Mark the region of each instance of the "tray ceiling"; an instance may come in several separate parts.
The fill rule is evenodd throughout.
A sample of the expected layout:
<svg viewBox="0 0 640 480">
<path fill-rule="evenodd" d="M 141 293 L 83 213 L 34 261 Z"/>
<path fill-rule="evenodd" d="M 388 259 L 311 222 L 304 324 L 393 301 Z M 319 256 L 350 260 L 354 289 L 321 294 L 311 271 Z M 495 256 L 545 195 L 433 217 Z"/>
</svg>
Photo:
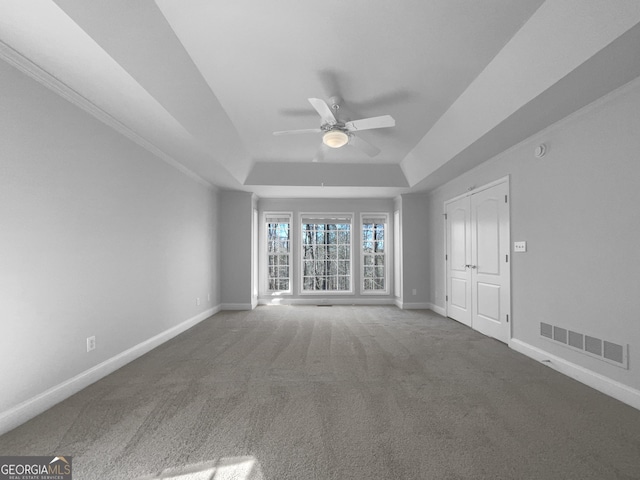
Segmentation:
<svg viewBox="0 0 640 480">
<path fill-rule="evenodd" d="M 613 4 L 598 1 L 486 0 L 481 2 L 446 0 L 390 2 L 383 0 L 304 2 L 298 0 L 214 2 L 203 0 L 165 0 L 132 2 L 125 0 L 9 0 L 0 6 L 2 56 L 49 86 L 73 92 L 76 103 L 93 113 L 100 112 L 112 126 L 204 182 L 224 188 L 251 191 L 264 196 L 388 196 L 433 188 L 639 75 L 636 48 L 640 7 L 632 2 Z M 321 134 L 273 136 L 272 131 L 320 127 L 320 118 L 307 100 L 310 96 L 327 100 L 334 95 L 340 97 L 340 121 L 388 114 L 395 118 L 397 127 L 359 132 L 360 137 L 380 148 L 380 154 L 372 158 L 350 145 L 337 149 L 326 149 L 321 164 L 311 162 L 321 147 Z M 609 70 L 605 79 L 596 75 L 603 67 Z"/>
</svg>

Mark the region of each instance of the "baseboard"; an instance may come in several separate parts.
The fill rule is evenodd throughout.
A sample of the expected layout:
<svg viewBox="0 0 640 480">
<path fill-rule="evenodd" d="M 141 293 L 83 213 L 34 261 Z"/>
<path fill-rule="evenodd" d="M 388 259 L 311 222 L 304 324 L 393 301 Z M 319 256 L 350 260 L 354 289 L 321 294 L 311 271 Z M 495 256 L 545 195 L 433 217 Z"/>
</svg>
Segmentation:
<svg viewBox="0 0 640 480">
<path fill-rule="evenodd" d="M 416 309 L 414 310 L 423 309 L 430 309 L 430 303 L 424 302 L 414 302 L 412 303 L 404 302 L 402 308 L 405 309 Z"/>
<path fill-rule="evenodd" d="M 399 309 L 403 309 L 404 308 L 404 304 L 401 298 L 396 297 L 395 299 L 394 297 L 394 303 Z"/>
<path fill-rule="evenodd" d="M 221 310 L 249 310 L 249 311 L 253 309 L 253 307 L 252 303 L 225 303 L 221 304 Z"/>
<path fill-rule="evenodd" d="M 444 308 L 431 303 L 429 303 L 427 308 L 435 313 L 436 313 L 442 316 L 446 317 L 446 309 Z"/>
<path fill-rule="evenodd" d="M 280 297 L 272 298 L 268 297 L 259 299 L 259 304 L 262 305 L 342 305 L 359 305 L 363 306 L 370 305 L 394 305 L 394 298 L 374 298 L 360 297 L 356 298 L 350 297 L 346 297 L 342 298 L 338 297 L 325 298 L 321 297 L 315 298 L 292 298 Z"/>
<path fill-rule="evenodd" d="M 201 313 L 103 362 L 23 402 L 0 414 L 0 436 L 24 423 L 85 388 L 146 353 L 220 311 L 220 306 L 216 306 Z"/>
<path fill-rule="evenodd" d="M 640 410 L 640 391 L 585 368 L 581 366 L 577 365 L 517 339 L 511 339 L 509 345 L 512 349 L 546 365 L 551 368 L 622 402 L 635 408 Z"/>
</svg>

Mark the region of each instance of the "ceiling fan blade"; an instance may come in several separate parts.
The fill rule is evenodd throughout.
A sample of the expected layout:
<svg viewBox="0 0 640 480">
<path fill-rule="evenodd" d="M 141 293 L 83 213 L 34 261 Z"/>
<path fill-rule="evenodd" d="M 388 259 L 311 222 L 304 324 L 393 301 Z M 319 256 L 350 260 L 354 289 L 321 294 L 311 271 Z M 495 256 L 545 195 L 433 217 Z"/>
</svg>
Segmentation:
<svg viewBox="0 0 640 480">
<path fill-rule="evenodd" d="M 352 121 L 346 123 L 345 126 L 348 130 L 353 131 L 365 130 L 372 129 L 392 127 L 396 126 L 395 125 L 395 119 L 389 115 L 382 115 L 384 116 L 373 117 Z"/>
<path fill-rule="evenodd" d="M 369 143 L 361 138 L 354 135 L 350 135 L 349 144 L 361 150 L 371 157 L 377 156 L 379 152 L 380 154 L 380 149 Z"/>
<path fill-rule="evenodd" d="M 280 135 L 303 134 L 310 133 L 319 133 L 323 131 L 319 128 L 314 128 L 316 129 L 303 129 L 295 130 L 279 131 L 273 132 L 273 135 L 279 136 Z"/>
<path fill-rule="evenodd" d="M 320 99 L 316 98 L 309 98 L 308 100 L 321 117 L 324 124 L 329 124 L 334 125 L 338 122 L 334 115 L 327 103 Z"/>
</svg>

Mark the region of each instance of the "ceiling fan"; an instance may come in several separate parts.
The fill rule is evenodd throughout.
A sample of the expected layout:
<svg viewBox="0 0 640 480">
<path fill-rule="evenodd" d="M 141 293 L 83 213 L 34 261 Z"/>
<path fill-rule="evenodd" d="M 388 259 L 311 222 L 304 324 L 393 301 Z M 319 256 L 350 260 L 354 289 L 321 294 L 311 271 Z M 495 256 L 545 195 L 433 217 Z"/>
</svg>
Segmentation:
<svg viewBox="0 0 640 480">
<path fill-rule="evenodd" d="M 322 133 L 322 141 L 324 145 L 333 148 L 339 148 L 348 144 L 360 149 L 371 157 L 376 156 L 380 151 L 378 148 L 353 134 L 357 131 L 382 128 L 395 127 L 395 119 L 389 115 L 386 115 L 345 122 L 339 121 L 336 115 L 339 108 L 339 102 L 337 97 L 331 97 L 331 107 L 323 100 L 316 98 L 309 98 L 308 100 L 321 117 L 322 122 L 319 128 L 282 131 L 273 132 L 273 135 L 283 135 L 313 133 Z M 318 161 L 316 157 L 313 161 Z"/>
</svg>

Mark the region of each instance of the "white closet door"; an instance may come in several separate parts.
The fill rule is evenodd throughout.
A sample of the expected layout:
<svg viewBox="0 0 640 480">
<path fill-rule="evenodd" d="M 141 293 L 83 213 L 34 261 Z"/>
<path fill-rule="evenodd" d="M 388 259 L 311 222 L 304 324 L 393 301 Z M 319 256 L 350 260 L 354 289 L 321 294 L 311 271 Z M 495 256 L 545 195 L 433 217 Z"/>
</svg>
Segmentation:
<svg viewBox="0 0 640 480">
<path fill-rule="evenodd" d="M 471 262 L 470 205 L 470 197 L 466 197 L 446 204 L 447 246 L 447 310 L 448 316 L 468 326 L 472 325 L 471 269 L 468 267 Z"/>
<path fill-rule="evenodd" d="M 508 182 L 502 182 L 464 197 L 445 203 L 446 216 L 447 294 L 447 315 L 452 318 L 482 333 L 507 343 L 510 337 L 509 313 L 510 309 L 509 225 Z"/>
<path fill-rule="evenodd" d="M 505 342 L 509 340 L 509 325 L 507 321 L 509 310 L 509 212 L 507 200 L 508 186 L 505 182 L 471 195 L 471 226 L 472 278 L 471 282 L 472 298 L 472 327 L 484 334 Z"/>
</svg>

